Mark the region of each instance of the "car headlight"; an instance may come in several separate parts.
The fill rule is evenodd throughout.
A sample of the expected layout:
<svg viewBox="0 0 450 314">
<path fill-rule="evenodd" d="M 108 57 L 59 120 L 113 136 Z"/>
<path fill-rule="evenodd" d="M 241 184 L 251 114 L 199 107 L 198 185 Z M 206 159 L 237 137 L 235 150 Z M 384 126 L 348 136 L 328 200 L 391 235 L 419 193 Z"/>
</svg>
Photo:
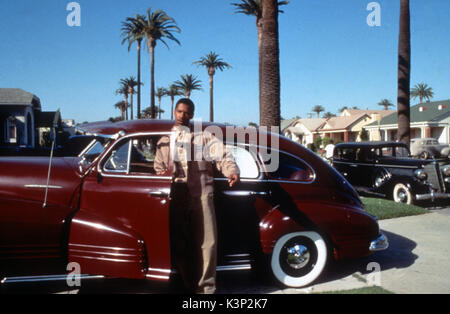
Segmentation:
<svg viewBox="0 0 450 314">
<path fill-rule="evenodd" d="M 416 177 L 417 179 L 418 177 L 418 179 L 423 181 L 427 179 L 427 173 L 422 169 L 417 169 L 417 171 L 416 169 L 414 173 Z M 449 166 L 449 170 L 450 172 L 450 168 Z"/>
<path fill-rule="evenodd" d="M 442 174 L 443 172 L 444 176 L 450 176 L 450 165 L 446 166 L 445 165 L 442 169 Z"/>
</svg>

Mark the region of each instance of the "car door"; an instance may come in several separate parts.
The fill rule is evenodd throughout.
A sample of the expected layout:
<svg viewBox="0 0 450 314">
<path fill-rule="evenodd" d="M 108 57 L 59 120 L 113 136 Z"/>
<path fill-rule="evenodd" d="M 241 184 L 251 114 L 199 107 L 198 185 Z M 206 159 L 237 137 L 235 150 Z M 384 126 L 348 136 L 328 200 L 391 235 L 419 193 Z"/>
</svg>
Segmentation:
<svg viewBox="0 0 450 314">
<path fill-rule="evenodd" d="M 61 262 L 64 255 L 63 227 L 65 219 L 76 209 L 79 185 L 81 181 L 80 176 L 73 168 L 71 162 L 62 157 L 56 157 L 52 160 L 48 185 L 47 180 L 49 173 L 50 157 L 1 157 L 0 162 L 0 250 L 0 272 L 4 275 L 32 275 L 64 270 Z"/>
<path fill-rule="evenodd" d="M 228 269 L 249 267 L 254 254 L 260 250 L 259 226 L 260 218 L 260 209 L 259 202 L 268 197 L 268 189 L 261 179 L 262 175 L 256 156 L 245 146 L 227 145 L 227 150 L 232 153 L 240 170 L 241 181 L 235 186 L 230 188 L 227 179 L 218 173 L 215 179 L 215 192 L 214 196 L 218 230 L 218 257 L 219 271 L 221 268 Z"/>
<path fill-rule="evenodd" d="M 356 161 L 356 147 L 340 147 L 335 149 L 335 154 L 333 158 L 333 167 L 335 167 L 352 185 L 356 185 L 359 181 L 359 175 L 356 170 L 357 166 Z"/>
<path fill-rule="evenodd" d="M 69 245 L 69 260 L 78 262 L 83 273 L 133 278 L 141 278 L 145 277 L 168 280 L 171 272 L 169 224 L 169 213 L 171 182 L 171 174 L 157 175 L 154 169 L 154 160 L 158 139 L 169 134 L 152 133 L 123 137 L 108 150 L 95 169 L 85 180 L 82 192 L 80 211 L 74 218 L 73 229 Z"/>
<path fill-rule="evenodd" d="M 374 171 L 374 152 L 368 147 L 358 147 L 356 150 L 355 161 L 350 165 L 351 169 L 351 174 L 352 184 L 358 189 L 362 191 L 372 187 L 373 181 L 372 179 Z"/>
</svg>

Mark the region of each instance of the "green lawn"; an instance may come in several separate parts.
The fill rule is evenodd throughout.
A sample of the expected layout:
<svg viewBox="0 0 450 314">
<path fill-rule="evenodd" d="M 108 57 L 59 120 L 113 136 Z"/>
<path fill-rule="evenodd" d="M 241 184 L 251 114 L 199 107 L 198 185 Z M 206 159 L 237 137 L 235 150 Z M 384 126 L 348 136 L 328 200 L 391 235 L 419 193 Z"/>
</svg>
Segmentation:
<svg viewBox="0 0 450 314">
<path fill-rule="evenodd" d="M 381 287 L 375 286 L 371 286 L 373 287 L 366 287 L 357 289 L 345 290 L 332 291 L 320 293 L 321 294 L 393 294 L 393 292 L 386 290 Z"/>
<path fill-rule="evenodd" d="M 379 220 L 386 219 L 408 216 L 425 214 L 429 211 L 421 207 L 413 205 L 408 205 L 394 202 L 394 201 L 384 199 L 376 198 L 361 197 L 362 202 L 365 206 L 365 210 L 370 214 L 378 217 Z"/>
</svg>

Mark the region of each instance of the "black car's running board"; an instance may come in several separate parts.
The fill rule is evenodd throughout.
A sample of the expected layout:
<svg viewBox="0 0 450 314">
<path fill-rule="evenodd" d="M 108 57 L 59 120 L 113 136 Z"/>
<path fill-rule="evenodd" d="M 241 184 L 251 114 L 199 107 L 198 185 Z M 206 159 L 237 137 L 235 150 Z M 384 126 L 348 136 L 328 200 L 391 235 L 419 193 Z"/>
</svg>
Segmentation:
<svg viewBox="0 0 450 314">
<path fill-rule="evenodd" d="M 365 187 L 354 186 L 355 190 L 359 193 L 365 195 L 373 196 L 385 198 L 386 196 L 385 194 L 379 193 L 372 191 L 369 189 Z"/>
</svg>

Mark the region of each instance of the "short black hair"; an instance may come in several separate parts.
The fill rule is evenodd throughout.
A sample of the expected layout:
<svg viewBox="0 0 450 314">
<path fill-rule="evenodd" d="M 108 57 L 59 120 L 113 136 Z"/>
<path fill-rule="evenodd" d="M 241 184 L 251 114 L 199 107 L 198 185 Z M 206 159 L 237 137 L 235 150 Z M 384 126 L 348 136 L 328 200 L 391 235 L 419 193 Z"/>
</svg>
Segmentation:
<svg viewBox="0 0 450 314">
<path fill-rule="evenodd" d="M 188 98 L 182 98 L 178 100 L 176 104 L 175 109 L 177 108 L 180 103 L 184 104 L 188 106 L 191 113 L 194 114 L 195 109 L 195 105 L 194 105 L 193 101 Z"/>
</svg>

